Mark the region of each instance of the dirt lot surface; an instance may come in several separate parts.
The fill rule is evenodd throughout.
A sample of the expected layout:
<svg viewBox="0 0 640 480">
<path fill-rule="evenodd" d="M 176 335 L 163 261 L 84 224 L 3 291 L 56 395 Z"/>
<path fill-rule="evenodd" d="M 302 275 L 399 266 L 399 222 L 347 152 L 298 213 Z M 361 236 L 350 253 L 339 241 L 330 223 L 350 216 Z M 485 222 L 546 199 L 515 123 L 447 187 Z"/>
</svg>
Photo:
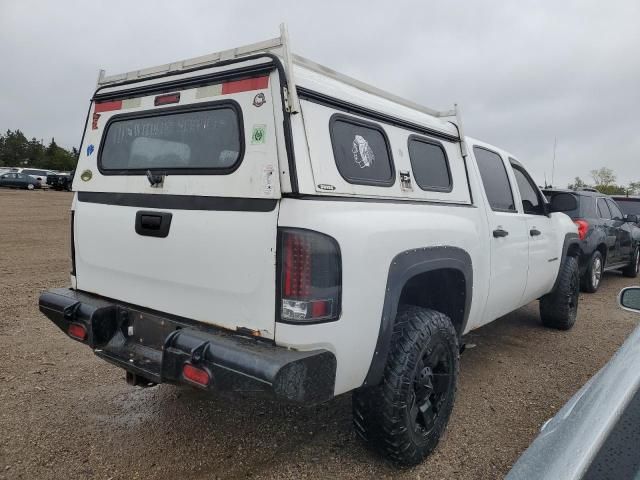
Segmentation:
<svg viewBox="0 0 640 480">
<path fill-rule="evenodd" d="M 575 328 L 569 332 L 550 331 L 540 326 L 536 302 L 470 334 L 467 340 L 471 347 L 463 354 L 457 400 L 447 433 L 434 454 L 416 469 L 398 470 L 373 455 L 358 441 L 351 428 L 350 394 L 313 409 L 286 406 L 247 394 L 207 396 L 197 391 L 165 385 L 148 389 L 128 387 L 122 371 L 96 358 L 88 348 L 68 338 L 37 310 L 38 294 L 43 289 L 68 285 L 68 222 L 71 193 L 0 191 L 0 433 L 0 478 L 15 479 L 248 478 L 439 478 L 486 479 L 502 477 L 539 431 L 539 427 L 558 410 L 582 384 L 604 364 L 632 330 L 638 319 L 616 307 L 616 293 L 635 281 L 608 273 L 598 294 L 581 296 L 580 312 Z"/>
</svg>

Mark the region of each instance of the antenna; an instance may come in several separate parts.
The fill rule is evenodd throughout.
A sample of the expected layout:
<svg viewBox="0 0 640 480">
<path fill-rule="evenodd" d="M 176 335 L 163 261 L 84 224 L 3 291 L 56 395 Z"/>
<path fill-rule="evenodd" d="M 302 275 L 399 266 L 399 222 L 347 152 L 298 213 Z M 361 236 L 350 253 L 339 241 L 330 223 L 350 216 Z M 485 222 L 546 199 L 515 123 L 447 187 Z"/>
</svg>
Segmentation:
<svg viewBox="0 0 640 480">
<path fill-rule="evenodd" d="M 554 183 L 555 163 L 556 157 L 557 137 L 554 137 L 554 147 L 553 152 L 552 171 L 551 180 L 552 186 Z"/>
</svg>

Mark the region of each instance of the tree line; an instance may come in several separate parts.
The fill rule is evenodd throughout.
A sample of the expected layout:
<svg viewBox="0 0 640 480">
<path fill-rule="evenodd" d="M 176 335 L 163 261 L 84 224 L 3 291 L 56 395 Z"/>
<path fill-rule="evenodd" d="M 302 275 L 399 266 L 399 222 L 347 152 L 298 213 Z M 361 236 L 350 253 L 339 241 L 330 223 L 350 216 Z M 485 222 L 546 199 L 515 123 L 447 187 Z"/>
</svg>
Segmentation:
<svg viewBox="0 0 640 480">
<path fill-rule="evenodd" d="M 594 183 L 590 186 L 579 177 L 575 177 L 574 182 L 567 187 L 572 190 L 579 190 L 585 188 L 593 188 L 604 194 L 613 195 L 640 195 L 640 181 L 631 182 L 627 185 L 621 185 L 616 183 L 617 178 L 613 170 L 606 167 L 590 171 Z"/>
<path fill-rule="evenodd" d="M 4 134 L 0 134 L 0 167 L 29 167 L 46 169 L 51 170 L 70 171 L 75 169 L 78 157 L 78 151 L 74 146 L 70 151 L 56 144 L 54 137 L 46 147 L 43 142 L 33 138 L 30 140 L 18 129 L 14 131 L 9 130 Z"/>
</svg>

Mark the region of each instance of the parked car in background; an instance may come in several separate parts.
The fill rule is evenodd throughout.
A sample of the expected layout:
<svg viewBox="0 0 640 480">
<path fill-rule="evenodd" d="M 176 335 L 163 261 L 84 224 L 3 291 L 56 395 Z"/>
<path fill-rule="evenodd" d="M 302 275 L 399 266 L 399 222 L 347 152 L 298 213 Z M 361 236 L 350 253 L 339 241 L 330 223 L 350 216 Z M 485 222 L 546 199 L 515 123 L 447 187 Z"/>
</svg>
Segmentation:
<svg viewBox="0 0 640 480">
<path fill-rule="evenodd" d="M 539 435 L 519 459 L 507 476 L 506 480 L 554 479 L 572 480 L 603 479 L 640 479 L 640 378 L 637 367 L 640 363 L 640 327 L 637 327 L 610 361 L 579 390 L 561 409 L 553 418 L 543 425 Z M 623 309 L 640 313 L 640 287 L 630 287 L 622 290 L 619 296 L 619 303 Z"/>
<path fill-rule="evenodd" d="M 51 170 L 40 169 L 28 168 L 21 169 L 21 173 L 29 175 L 35 179 L 39 180 L 42 186 L 47 184 L 47 179 L 48 175 L 55 174 L 55 172 Z"/>
<path fill-rule="evenodd" d="M 634 215 L 625 215 L 613 199 L 606 195 L 592 191 L 573 191 L 561 189 L 545 189 L 544 194 L 551 202 L 557 194 L 571 193 L 577 198 L 577 209 L 564 212 L 573 219 L 578 228 L 581 249 L 579 259 L 582 291 L 593 293 L 598 290 L 603 273 L 610 270 L 621 270 L 625 276 L 635 278 L 638 274 L 640 267 L 640 230 L 636 225 L 638 218 Z"/>
<path fill-rule="evenodd" d="M 0 187 L 21 188 L 31 190 L 42 187 L 39 181 L 29 175 L 21 173 L 11 172 L 0 175 Z"/>
<path fill-rule="evenodd" d="M 637 216 L 639 221 L 635 224 L 640 226 L 640 196 L 628 196 L 616 195 L 612 197 L 616 202 L 619 206 L 624 214 L 629 215 L 633 215 Z"/>
<path fill-rule="evenodd" d="M 56 190 L 65 190 L 70 191 L 71 189 L 74 173 L 75 172 L 59 172 L 48 175 L 47 178 L 46 183 L 52 188 Z"/>
</svg>

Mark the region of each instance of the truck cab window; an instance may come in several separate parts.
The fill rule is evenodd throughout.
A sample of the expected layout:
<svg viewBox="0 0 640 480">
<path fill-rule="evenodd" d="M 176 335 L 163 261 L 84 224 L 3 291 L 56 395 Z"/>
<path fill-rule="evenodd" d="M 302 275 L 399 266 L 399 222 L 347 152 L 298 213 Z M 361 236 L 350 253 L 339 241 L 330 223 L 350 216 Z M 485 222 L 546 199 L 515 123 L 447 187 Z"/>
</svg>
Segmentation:
<svg viewBox="0 0 640 480">
<path fill-rule="evenodd" d="M 515 213 L 516 210 L 512 192 L 505 166 L 500 155 L 483 147 L 473 146 L 474 153 L 479 169 L 485 191 L 492 210 L 496 211 L 511 212 Z"/>
<path fill-rule="evenodd" d="M 520 167 L 516 164 L 512 164 L 513 170 L 521 197 L 523 210 L 525 214 L 529 214 L 540 215 L 544 214 L 543 205 L 542 200 L 537 188 L 527 173 Z"/>
</svg>

